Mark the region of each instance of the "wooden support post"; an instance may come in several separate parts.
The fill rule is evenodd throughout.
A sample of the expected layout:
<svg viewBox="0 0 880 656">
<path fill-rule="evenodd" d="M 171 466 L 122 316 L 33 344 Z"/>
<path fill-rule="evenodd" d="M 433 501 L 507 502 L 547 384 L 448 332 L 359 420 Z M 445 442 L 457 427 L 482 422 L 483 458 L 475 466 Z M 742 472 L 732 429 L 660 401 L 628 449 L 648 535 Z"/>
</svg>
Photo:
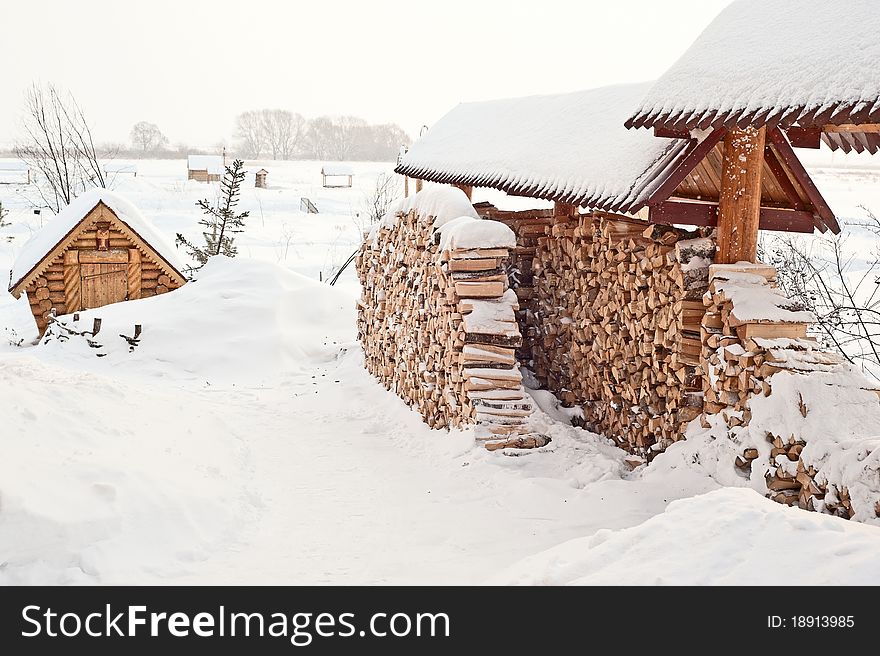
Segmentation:
<svg viewBox="0 0 880 656">
<path fill-rule="evenodd" d="M 739 261 L 756 262 L 757 242 L 760 218 L 762 176 L 766 127 L 741 129 L 732 129 L 725 135 L 718 226 L 718 252 L 717 263 L 735 263 Z"/>
<path fill-rule="evenodd" d="M 565 218 L 578 215 L 578 210 L 576 205 L 556 201 L 554 204 L 554 211 L 553 213 L 554 217 L 560 217 Z"/>
<path fill-rule="evenodd" d="M 404 195 L 405 197 L 409 197 L 409 178 L 408 176 L 404 176 Z"/>
<path fill-rule="evenodd" d="M 141 254 L 135 247 L 129 250 L 129 256 L 127 270 L 127 282 L 128 300 L 133 300 L 141 298 L 142 282 L 142 275 Z"/>
<path fill-rule="evenodd" d="M 75 250 L 70 250 L 64 253 L 63 275 L 65 302 L 65 313 L 71 313 L 83 309 L 81 297 L 81 283 L 79 259 L 79 253 Z"/>
<path fill-rule="evenodd" d="M 421 179 L 417 178 L 415 180 L 415 189 L 416 193 L 420 192 L 422 190 L 422 186 L 423 182 Z"/>
</svg>

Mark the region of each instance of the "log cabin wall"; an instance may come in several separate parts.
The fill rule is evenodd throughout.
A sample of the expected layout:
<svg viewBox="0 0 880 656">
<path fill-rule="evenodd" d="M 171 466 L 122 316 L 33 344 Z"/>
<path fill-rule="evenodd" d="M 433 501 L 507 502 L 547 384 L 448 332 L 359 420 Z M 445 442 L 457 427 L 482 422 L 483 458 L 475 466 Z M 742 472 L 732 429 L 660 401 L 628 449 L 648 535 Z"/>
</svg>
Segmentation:
<svg viewBox="0 0 880 656">
<path fill-rule="evenodd" d="M 415 210 L 398 216 L 393 226 L 383 222 L 373 237 L 367 237 L 355 262 L 363 294 L 358 303 L 358 333 L 364 349 L 366 369 L 420 414 L 431 428 L 447 428 L 476 424 L 475 434 L 489 448 L 542 446 L 546 439 L 530 433 L 527 423 L 533 408 L 522 386 L 515 350 L 523 342 L 514 316 L 519 304 L 510 289 L 504 268 L 510 252 L 489 242 L 483 248 L 441 251 L 438 235 L 433 226 L 433 217 L 422 217 Z"/>
<path fill-rule="evenodd" d="M 164 267 L 148 248 L 134 242 L 115 227 L 107 209 L 100 206 L 94 209 L 82 224 L 84 229 L 62 252 L 58 253 L 44 272 L 24 289 L 41 335 L 46 331 L 50 314 L 58 316 L 122 301 L 148 297 L 168 292 L 181 286 L 185 282 Z"/>
<path fill-rule="evenodd" d="M 526 353 L 539 384 L 557 395 L 565 405 L 582 407 L 584 425 L 615 440 L 622 448 L 648 459 L 682 437 L 685 426 L 702 412 L 702 389 L 700 365 L 700 323 L 703 314 L 702 295 L 707 290 L 708 269 L 716 244 L 696 231 L 690 232 L 634 220 L 597 215 L 556 216 L 531 253 L 533 277 L 525 329 Z M 533 238 L 531 225 L 521 238 L 524 246 Z"/>
</svg>

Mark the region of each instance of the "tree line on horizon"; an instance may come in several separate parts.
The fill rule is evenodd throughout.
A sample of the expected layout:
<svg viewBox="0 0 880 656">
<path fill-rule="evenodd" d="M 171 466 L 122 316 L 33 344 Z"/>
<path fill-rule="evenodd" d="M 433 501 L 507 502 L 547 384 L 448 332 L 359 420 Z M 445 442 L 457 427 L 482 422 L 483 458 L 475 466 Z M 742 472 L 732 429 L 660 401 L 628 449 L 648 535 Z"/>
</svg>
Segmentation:
<svg viewBox="0 0 880 656">
<path fill-rule="evenodd" d="M 412 140 L 398 124 L 371 124 L 357 116 L 322 116 L 310 119 L 292 111 L 276 109 L 263 109 L 243 112 L 237 116 L 234 142 L 228 148 L 225 143 L 218 144 L 217 150 L 225 147 L 228 154 L 247 159 L 293 160 L 298 159 L 374 161 L 394 161 L 402 146 L 409 146 Z M 115 147 L 115 153 L 136 157 L 179 155 L 201 152 L 180 144 L 170 148 L 169 141 L 157 125 L 143 120 L 134 125 L 130 134 L 131 152 L 121 145 Z"/>
</svg>

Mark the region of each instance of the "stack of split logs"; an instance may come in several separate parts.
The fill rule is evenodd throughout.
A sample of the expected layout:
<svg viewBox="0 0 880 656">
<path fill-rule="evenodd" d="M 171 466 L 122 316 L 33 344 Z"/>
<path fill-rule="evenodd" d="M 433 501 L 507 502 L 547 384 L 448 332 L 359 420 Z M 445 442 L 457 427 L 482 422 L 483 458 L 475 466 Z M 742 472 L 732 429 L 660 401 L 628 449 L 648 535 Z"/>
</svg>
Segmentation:
<svg viewBox="0 0 880 656">
<path fill-rule="evenodd" d="M 803 374 L 840 371 L 845 362 L 841 356 L 819 350 L 816 341 L 807 337 L 807 330 L 814 317 L 800 309 L 780 292 L 776 284 L 777 271 L 774 267 L 758 264 L 739 264 L 710 266 L 710 286 L 704 298 L 706 309 L 702 331 L 705 404 L 706 414 L 721 414 L 728 427 L 747 427 L 751 421 L 750 400 L 756 396 L 771 396 L 773 383 L 771 376 L 780 372 Z M 804 461 L 800 455 L 807 443 L 790 435 L 778 435 L 768 432 L 766 438 L 770 447 L 769 461 L 764 472 L 769 497 L 778 502 L 851 518 L 855 513 L 847 487 L 829 481 L 811 464 Z M 758 448 L 746 448 L 734 464 L 748 474 L 759 457 Z M 796 409 L 805 419 L 810 410 L 801 398 Z M 705 414 L 701 419 L 704 427 L 710 427 L 709 419 Z"/>
<path fill-rule="evenodd" d="M 704 298 L 705 312 L 702 321 L 702 357 L 704 370 L 703 385 L 706 412 L 712 414 L 730 409 L 747 412 L 744 418 L 733 418 L 734 422 L 748 423 L 747 401 L 754 393 L 769 395 L 770 388 L 767 378 L 781 369 L 814 370 L 816 364 L 836 364 L 841 360 L 835 355 L 814 351 L 815 343 L 805 339 L 808 327 L 815 317 L 800 310 L 776 288 L 776 268 L 755 263 L 733 265 L 713 265 L 710 269 L 709 289 Z"/>
<path fill-rule="evenodd" d="M 511 251 L 507 267 L 509 282 L 519 301 L 520 308 L 517 312 L 517 320 L 522 334 L 527 335 L 530 318 L 534 313 L 536 298 L 534 285 L 533 262 L 537 252 L 538 240 L 546 234 L 561 206 L 556 209 L 516 211 L 499 210 L 490 203 L 484 202 L 473 205 L 476 211 L 483 217 L 501 222 L 510 227 L 516 236 L 516 247 Z M 524 340 L 522 345 L 517 351 L 517 358 L 521 364 L 530 368 L 534 366 L 529 340 Z M 568 214 L 577 214 L 575 206 L 565 205 L 563 210 Z"/>
<path fill-rule="evenodd" d="M 575 215 L 557 216 L 547 235 L 539 239 L 534 260 L 535 301 L 526 334 L 537 379 L 567 404 L 583 406 L 585 426 L 614 439 L 622 447 L 647 460 L 682 437 L 684 426 L 702 413 L 702 384 L 699 375 L 701 300 L 708 283 L 708 270 L 716 245 L 701 232 L 686 231 L 606 214 Z"/>
<path fill-rule="evenodd" d="M 417 195 L 414 209 L 378 226 L 376 234 L 366 239 L 356 262 L 363 293 L 358 305 L 358 328 L 368 370 L 424 417 L 429 426 L 440 429 L 476 423 L 475 433 L 490 450 L 508 447 L 528 448 L 545 445 L 547 438 L 530 433 L 527 423 L 533 408 L 524 391 L 515 351 L 522 341 L 515 315 L 519 308 L 515 293 L 509 289 L 505 266 L 510 250 L 489 240 L 476 248 L 441 247 L 441 232 L 434 227 L 434 216 L 420 216 Z M 457 219 L 456 230 L 462 229 L 462 222 L 483 223 L 480 219 Z"/>
</svg>

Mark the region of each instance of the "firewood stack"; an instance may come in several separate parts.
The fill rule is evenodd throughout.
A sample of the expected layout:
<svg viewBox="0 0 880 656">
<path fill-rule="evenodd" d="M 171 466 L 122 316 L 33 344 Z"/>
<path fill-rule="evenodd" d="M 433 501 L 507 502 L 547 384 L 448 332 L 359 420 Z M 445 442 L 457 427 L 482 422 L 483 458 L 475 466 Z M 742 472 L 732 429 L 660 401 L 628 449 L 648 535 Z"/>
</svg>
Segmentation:
<svg viewBox="0 0 880 656">
<path fill-rule="evenodd" d="M 751 420 L 750 401 L 756 396 L 771 396 L 774 376 L 780 372 L 808 375 L 815 372 L 842 373 L 846 370 L 845 360 L 840 355 L 821 351 L 815 340 L 805 336 L 813 315 L 802 311 L 776 288 L 776 268 L 758 264 L 738 264 L 710 266 L 710 287 L 704 298 L 706 312 L 703 322 L 703 381 L 706 400 L 702 420 L 704 428 L 711 426 L 706 415 L 720 413 L 728 427 L 748 427 Z M 849 519 L 856 514 L 847 486 L 830 480 L 811 460 L 805 460 L 802 453 L 808 443 L 791 435 L 783 436 L 767 432 L 766 437 L 770 447 L 769 459 L 763 472 L 769 497 L 777 502 L 832 514 Z M 759 458 L 758 448 L 746 448 L 734 464 L 749 474 Z M 806 418 L 810 409 L 799 394 L 797 407 L 789 410 Z M 880 504 L 874 513 L 880 517 Z"/>
<path fill-rule="evenodd" d="M 770 385 L 767 379 L 775 372 L 786 368 L 808 371 L 823 363 L 830 365 L 839 363 L 839 357 L 814 351 L 815 341 L 806 340 L 807 327 L 813 318 L 811 314 L 801 311 L 776 288 L 776 268 L 759 264 L 711 265 L 709 289 L 703 299 L 706 309 L 702 322 L 702 345 L 704 408 L 706 414 L 724 413 L 729 425 L 743 425 L 749 422 L 748 399 L 755 394 L 770 395 Z"/>
<path fill-rule="evenodd" d="M 505 266 L 510 250 L 487 243 L 485 248 L 453 248 L 441 250 L 440 232 L 433 228 L 433 216 L 421 217 L 416 209 L 398 217 L 394 226 L 383 221 L 374 237 L 366 239 L 356 263 L 364 295 L 358 303 L 358 328 L 368 370 L 418 412 L 432 428 L 445 428 L 476 424 L 475 435 L 491 450 L 506 447 L 526 448 L 545 445 L 547 438 L 531 433 L 526 422 L 534 409 L 524 390 L 515 351 L 522 341 L 514 313 L 519 309 L 515 293 L 509 289 Z"/>
<path fill-rule="evenodd" d="M 507 266 L 510 287 L 516 292 L 520 308 L 516 314 L 521 333 L 525 335 L 528 328 L 530 315 L 534 315 L 536 299 L 534 286 L 533 263 L 537 251 L 538 239 L 544 236 L 547 230 L 554 222 L 554 210 L 503 211 L 498 209 L 488 202 L 474 204 L 475 210 L 483 217 L 501 222 L 511 228 L 517 239 L 517 246 L 511 251 Z M 520 363 L 530 368 L 534 367 L 530 340 L 523 340 L 523 344 L 517 350 L 517 358 Z M 572 214 L 575 208 L 571 207 Z"/>
<path fill-rule="evenodd" d="M 527 330 L 536 378 L 566 404 L 583 406 L 585 426 L 614 439 L 622 447 L 647 459 L 682 437 L 684 426 L 703 411 L 699 363 L 702 296 L 706 289 L 714 243 L 697 232 L 686 231 L 606 214 L 558 216 L 546 236 L 539 239 L 533 267 L 536 302 Z"/>
</svg>

